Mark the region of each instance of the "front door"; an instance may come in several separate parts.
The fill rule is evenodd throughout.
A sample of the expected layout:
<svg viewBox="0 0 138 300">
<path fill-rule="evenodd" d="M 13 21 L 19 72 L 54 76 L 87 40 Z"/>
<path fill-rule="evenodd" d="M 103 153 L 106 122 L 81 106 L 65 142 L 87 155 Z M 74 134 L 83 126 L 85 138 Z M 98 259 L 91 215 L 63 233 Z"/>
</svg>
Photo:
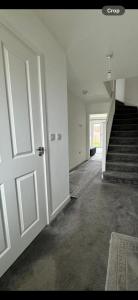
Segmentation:
<svg viewBox="0 0 138 300">
<path fill-rule="evenodd" d="M 1 25 L 0 28 L 0 277 L 4 273 L 23 251 L 33 240 L 47 223 L 45 182 L 44 169 L 44 157 L 38 149 L 40 147 L 44 147 L 43 142 L 41 115 L 40 78 L 38 68 L 38 58 L 37 54 Z"/>
</svg>

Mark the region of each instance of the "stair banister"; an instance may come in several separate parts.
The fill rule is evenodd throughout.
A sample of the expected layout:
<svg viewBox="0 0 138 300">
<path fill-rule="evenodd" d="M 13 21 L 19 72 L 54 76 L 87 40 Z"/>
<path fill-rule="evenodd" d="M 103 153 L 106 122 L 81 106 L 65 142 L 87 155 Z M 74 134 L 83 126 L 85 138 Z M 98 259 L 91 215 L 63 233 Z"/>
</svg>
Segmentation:
<svg viewBox="0 0 138 300">
<path fill-rule="evenodd" d="M 109 112 L 108 111 L 106 126 L 106 153 L 107 153 L 109 142 L 111 131 L 112 127 L 113 119 L 115 112 L 115 100 L 113 97 L 112 100 Z"/>
<path fill-rule="evenodd" d="M 111 99 L 111 103 L 109 111 L 107 117 L 107 119 L 103 126 L 104 126 L 103 131 L 104 129 L 103 147 L 103 151 L 102 168 L 102 174 L 106 169 L 106 156 L 108 148 L 109 140 L 112 126 L 114 114 L 115 114 L 115 101 L 114 92 Z"/>
</svg>

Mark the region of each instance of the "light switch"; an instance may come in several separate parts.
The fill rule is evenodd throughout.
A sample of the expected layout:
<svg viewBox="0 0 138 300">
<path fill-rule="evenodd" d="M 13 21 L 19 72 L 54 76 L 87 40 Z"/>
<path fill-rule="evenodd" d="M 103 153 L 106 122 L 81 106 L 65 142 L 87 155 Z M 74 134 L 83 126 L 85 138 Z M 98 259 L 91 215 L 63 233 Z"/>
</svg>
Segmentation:
<svg viewBox="0 0 138 300">
<path fill-rule="evenodd" d="M 53 141 L 55 140 L 55 134 L 53 133 L 51 134 L 50 135 L 50 140 Z"/>
<path fill-rule="evenodd" d="M 59 133 L 57 135 L 57 140 L 61 140 L 62 139 L 62 135 L 63 134 Z"/>
</svg>

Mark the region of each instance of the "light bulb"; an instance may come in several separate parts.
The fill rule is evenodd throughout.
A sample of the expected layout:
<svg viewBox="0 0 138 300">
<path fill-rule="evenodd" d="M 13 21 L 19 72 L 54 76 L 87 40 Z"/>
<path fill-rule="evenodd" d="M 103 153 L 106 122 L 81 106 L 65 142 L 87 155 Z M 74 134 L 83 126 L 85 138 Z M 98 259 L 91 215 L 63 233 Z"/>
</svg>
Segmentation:
<svg viewBox="0 0 138 300">
<path fill-rule="evenodd" d="M 111 71 L 108 71 L 107 74 L 107 78 L 108 80 L 111 79 Z"/>
</svg>

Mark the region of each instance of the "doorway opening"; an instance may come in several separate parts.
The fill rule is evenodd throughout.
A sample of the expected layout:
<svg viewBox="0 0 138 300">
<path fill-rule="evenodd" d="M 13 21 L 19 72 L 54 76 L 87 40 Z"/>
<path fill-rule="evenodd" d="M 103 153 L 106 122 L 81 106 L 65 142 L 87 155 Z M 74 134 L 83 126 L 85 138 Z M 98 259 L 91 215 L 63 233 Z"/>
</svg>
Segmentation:
<svg viewBox="0 0 138 300">
<path fill-rule="evenodd" d="M 89 134 L 90 132 L 89 139 L 89 148 L 91 160 L 95 160 L 102 161 L 103 155 L 103 148 L 105 135 L 104 130 L 104 124 L 106 120 L 107 116 L 107 114 L 91 114 L 89 117 Z"/>
</svg>

